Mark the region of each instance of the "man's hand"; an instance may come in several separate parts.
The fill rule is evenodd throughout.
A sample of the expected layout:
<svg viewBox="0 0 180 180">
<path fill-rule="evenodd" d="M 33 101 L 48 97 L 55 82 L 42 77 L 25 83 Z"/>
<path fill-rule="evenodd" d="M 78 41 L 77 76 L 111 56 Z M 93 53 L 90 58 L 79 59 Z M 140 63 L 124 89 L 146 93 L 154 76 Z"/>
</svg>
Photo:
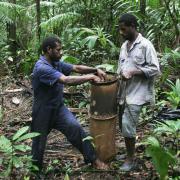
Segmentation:
<svg viewBox="0 0 180 180">
<path fill-rule="evenodd" d="M 144 73 L 140 70 L 136 68 L 131 68 L 127 70 L 122 72 L 122 76 L 126 79 L 128 79 L 126 80 L 130 79 L 135 75 L 140 75 Z"/>
<path fill-rule="evenodd" d="M 92 80 L 96 83 L 101 82 L 101 81 L 100 77 L 96 76 L 97 75 L 92 75 Z"/>
<path fill-rule="evenodd" d="M 132 78 L 133 74 L 132 71 L 131 71 L 125 70 L 127 71 L 123 71 L 122 74 L 123 78 L 127 79 L 127 80 Z"/>
<path fill-rule="evenodd" d="M 97 69 L 97 74 L 101 81 L 105 81 L 107 77 L 106 73 L 102 70 L 101 69 Z"/>
</svg>

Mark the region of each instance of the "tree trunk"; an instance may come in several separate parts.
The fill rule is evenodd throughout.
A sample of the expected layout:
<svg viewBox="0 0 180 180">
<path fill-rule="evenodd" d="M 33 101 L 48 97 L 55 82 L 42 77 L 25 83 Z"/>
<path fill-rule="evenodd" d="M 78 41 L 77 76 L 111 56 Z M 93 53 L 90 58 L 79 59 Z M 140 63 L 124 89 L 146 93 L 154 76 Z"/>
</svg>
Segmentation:
<svg viewBox="0 0 180 180">
<path fill-rule="evenodd" d="M 171 11 L 170 6 L 170 0 L 164 0 L 165 5 L 172 21 L 173 23 L 173 25 L 175 29 L 175 39 L 173 45 L 174 48 L 178 47 L 180 42 L 180 33 L 178 25 L 178 16 L 176 16 L 176 12 L 175 5 L 173 11 Z M 174 1 L 173 3 L 175 3 Z"/>
<path fill-rule="evenodd" d="M 140 12 L 145 15 L 146 4 L 146 0 L 140 0 Z"/>
<path fill-rule="evenodd" d="M 16 37 L 16 8 L 13 13 L 14 13 L 14 17 L 15 17 L 12 23 L 7 23 L 7 36 L 8 42 L 10 46 L 9 49 L 12 55 L 14 61 L 16 61 L 16 52 L 17 48 Z M 15 4 L 16 4 L 16 0 L 11 0 L 8 2 Z"/>
<path fill-rule="evenodd" d="M 40 27 L 41 20 L 40 17 L 41 19 L 40 5 L 40 0 L 36 0 L 36 13 L 37 27 L 37 36 L 40 43 L 41 28 Z"/>
<path fill-rule="evenodd" d="M 139 29 L 142 34 L 144 34 L 145 30 L 144 21 L 145 18 L 144 18 L 146 14 L 145 9 L 146 11 L 146 0 L 140 0 L 140 11 L 143 16 L 143 22 L 140 22 Z"/>
</svg>

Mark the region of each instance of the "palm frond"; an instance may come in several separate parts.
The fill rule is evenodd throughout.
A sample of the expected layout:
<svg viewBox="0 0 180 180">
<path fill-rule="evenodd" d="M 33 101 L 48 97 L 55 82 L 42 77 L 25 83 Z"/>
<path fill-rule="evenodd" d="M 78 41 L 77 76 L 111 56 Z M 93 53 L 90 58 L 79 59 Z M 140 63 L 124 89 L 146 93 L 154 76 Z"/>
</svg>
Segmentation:
<svg viewBox="0 0 180 180">
<path fill-rule="evenodd" d="M 12 23 L 15 19 L 16 17 L 17 19 L 17 14 L 18 16 L 23 9 L 24 11 L 24 7 L 16 4 L 5 2 L 0 2 L 0 16 L 3 17 L 1 16 L 5 17 L 3 19 L 4 22 L 8 23 Z"/>
<path fill-rule="evenodd" d="M 51 27 L 56 27 L 61 24 L 68 24 L 69 22 L 73 23 L 71 22 L 77 19 L 76 18 L 80 15 L 77 13 L 67 12 L 69 13 L 63 13 L 55 16 L 51 18 L 46 21 L 41 23 L 40 25 L 42 28 L 46 28 L 50 27 L 53 28 Z"/>
<path fill-rule="evenodd" d="M 45 1 L 40 1 L 40 6 L 43 7 L 53 7 L 57 6 L 57 4 L 53 2 Z M 30 6 L 27 8 L 31 9 L 35 8 L 36 4 L 35 3 Z"/>
<path fill-rule="evenodd" d="M 24 9 L 24 7 L 20 5 L 15 4 L 6 2 L 0 2 L 0 10 L 9 10 L 7 11 L 11 10 Z"/>
</svg>

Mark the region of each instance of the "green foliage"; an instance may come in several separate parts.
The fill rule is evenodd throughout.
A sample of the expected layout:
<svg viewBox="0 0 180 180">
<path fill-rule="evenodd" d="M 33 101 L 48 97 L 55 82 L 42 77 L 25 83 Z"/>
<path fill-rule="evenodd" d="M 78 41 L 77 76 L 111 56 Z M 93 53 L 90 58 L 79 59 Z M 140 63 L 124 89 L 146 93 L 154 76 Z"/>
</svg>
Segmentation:
<svg viewBox="0 0 180 180">
<path fill-rule="evenodd" d="M 167 178 L 168 174 L 169 165 L 173 165 L 178 166 L 179 162 L 177 161 L 178 153 L 178 143 L 180 136 L 180 120 L 175 121 L 169 120 L 170 121 L 161 122 L 157 122 L 153 131 L 153 134 L 157 137 L 152 136 L 148 137 L 143 143 L 147 146 L 146 149 L 146 154 L 151 157 L 152 157 L 153 165 L 154 163 L 155 168 L 159 174 L 161 179 L 163 180 Z M 167 147 L 168 142 L 172 142 L 173 143 L 171 148 L 169 147 Z M 165 139 L 162 137 L 166 135 L 168 138 Z"/>
<path fill-rule="evenodd" d="M 68 48 L 68 52 L 74 56 L 79 57 L 77 58 L 81 59 L 81 64 L 82 62 L 87 63 L 94 62 L 98 64 L 100 64 L 106 61 L 112 60 L 112 58 L 118 54 L 118 49 L 115 45 L 111 40 L 111 36 L 102 29 L 104 28 L 96 27 L 94 28 L 75 28 L 73 29 L 71 37 L 69 37 L 69 44 L 67 43 L 66 47 Z"/>
<path fill-rule="evenodd" d="M 87 104 L 87 102 L 85 101 L 81 101 L 78 106 L 79 109 L 80 107 L 80 109 L 86 106 Z"/>
<path fill-rule="evenodd" d="M 80 62 L 80 60 L 72 56 L 66 55 L 65 54 L 62 58 L 63 61 L 71 64 L 79 64 Z"/>
<path fill-rule="evenodd" d="M 171 136 L 177 140 L 180 138 L 180 119 L 176 121 L 169 120 L 168 122 L 168 120 L 164 122 L 157 122 L 156 128 L 154 129 L 154 133 L 159 135 L 166 134 L 167 136 Z"/>
<path fill-rule="evenodd" d="M 172 81 L 168 80 L 167 79 L 168 85 L 171 89 L 171 91 L 169 92 L 165 92 L 165 93 L 167 96 L 167 98 L 171 105 L 173 109 L 177 109 L 177 108 L 180 104 L 180 79 L 177 79 L 175 85 Z"/>
<path fill-rule="evenodd" d="M 175 74 L 173 75 L 177 76 L 179 75 L 180 61 L 180 51 L 179 53 L 178 48 L 174 50 L 167 48 L 166 47 L 163 54 L 162 52 L 162 57 L 160 59 L 160 63 L 162 67 L 162 75 L 161 80 L 162 82 L 166 81 L 167 77 L 168 79 L 170 75 Z"/>
<path fill-rule="evenodd" d="M 116 47 L 112 41 L 110 41 L 110 35 L 109 35 L 103 31 L 103 28 L 98 27 L 96 28 L 91 28 L 93 29 L 85 28 L 81 28 L 79 34 L 77 35 L 82 37 L 84 34 L 88 34 L 90 35 L 86 37 L 80 42 L 81 46 L 83 46 L 88 45 L 86 46 L 90 49 L 93 49 L 97 43 L 103 48 L 107 48 L 105 47 L 110 46 L 115 52 L 116 48 Z"/>
<path fill-rule="evenodd" d="M 100 64 L 102 65 L 97 65 L 96 68 L 100 68 L 105 69 L 105 71 L 111 72 L 115 72 L 115 66 L 110 64 Z"/>
<path fill-rule="evenodd" d="M 47 30 L 48 29 L 51 33 L 53 30 L 53 28 L 57 28 L 63 24 L 69 25 L 67 24 L 73 21 L 71 20 L 76 20 L 76 16 L 77 18 L 78 14 L 73 12 L 68 12 L 66 13 L 59 14 L 51 18 L 44 22 L 42 22 L 40 26 L 45 30 Z"/>
<path fill-rule="evenodd" d="M 0 173 L 0 177 L 5 177 L 10 176 L 13 172 L 14 169 L 21 171 L 26 174 L 29 172 L 30 168 L 38 169 L 37 168 L 37 167 L 32 164 L 32 157 L 25 154 L 21 155 L 18 153 L 21 152 L 25 153 L 30 150 L 32 149 L 22 141 L 24 141 L 28 139 L 30 139 L 39 135 L 39 133 L 28 133 L 29 127 L 24 127 L 20 129 L 10 138 L 8 138 L 3 135 L 0 136 L 0 152 L 2 155 L 0 159 L 0 166 L 4 167 L 3 168 L 3 172 Z"/>
<path fill-rule="evenodd" d="M 62 169 L 65 171 L 65 175 L 64 180 L 70 180 L 70 177 L 69 177 L 72 172 L 72 169 L 70 164 L 65 164 L 65 167 Z"/>
<path fill-rule="evenodd" d="M 169 151 L 162 147 L 160 145 L 158 141 L 155 137 L 148 137 L 148 138 L 145 142 L 145 143 L 147 146 L 146 150 L 146 154 L 151 157 L 152 157 L 152 160 L 155 167 L 160 176 L 160 178 L 161 180 L 165 180 L 168 173 L 168 168 L 169 164 L 174 164 L 175 162 L 175 158 Z"/>
</svg>

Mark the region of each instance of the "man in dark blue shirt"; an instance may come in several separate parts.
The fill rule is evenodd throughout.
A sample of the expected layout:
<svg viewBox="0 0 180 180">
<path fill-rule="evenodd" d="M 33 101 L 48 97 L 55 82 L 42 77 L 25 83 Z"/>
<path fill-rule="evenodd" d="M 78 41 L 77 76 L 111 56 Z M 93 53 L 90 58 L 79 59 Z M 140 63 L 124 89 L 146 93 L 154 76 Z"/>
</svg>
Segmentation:
<svg viewBox="0 0 180 180">
<path fill-rule="evenodd" d="M 56 37 L 49 37 L 44 40 L 42 44 L 42 50 L 44 53 L 36 63 L 33 72 L 33 78 L 32 83 L 34 94 L 33 108 L 32 117 L 32 122 L 31 127 L 33 132 L 39 132 L 40 136 L 33 138 L 32 151 L 33 159 L 35 163 L 39 168 L 41 170 L 43 162 L 43 156 L 46 144 L 47 136 L 52 129 L 56 129 L 62 132 L 67 138 L 69 142 L 79 150 L 82 154 L 86 163 L 91 163 L 98 169 L 107 169 L 107 165 L 100 161 L 97 157 L 94 149 L 90 141 L 82 141 L 87 135 L 82 128 L 72 113 L 66 107 L 63 102 L 63 88 L 64 84 L 70 85 L 74 85 L 81 84 L 86 82 L 91 81 L 99 82 L 104 80 L 106 75 L 102 70 L 82 65 L 74 65 L 66 63 L 59 61 L 62 55 L 61 44 L 60 40 Z M 82 74 L 86 74 L 79 76 L 68 76 L 72 72 L 76 72 Z M 93 74 L 97 72 L 97 76 Z"/>
</svg>

